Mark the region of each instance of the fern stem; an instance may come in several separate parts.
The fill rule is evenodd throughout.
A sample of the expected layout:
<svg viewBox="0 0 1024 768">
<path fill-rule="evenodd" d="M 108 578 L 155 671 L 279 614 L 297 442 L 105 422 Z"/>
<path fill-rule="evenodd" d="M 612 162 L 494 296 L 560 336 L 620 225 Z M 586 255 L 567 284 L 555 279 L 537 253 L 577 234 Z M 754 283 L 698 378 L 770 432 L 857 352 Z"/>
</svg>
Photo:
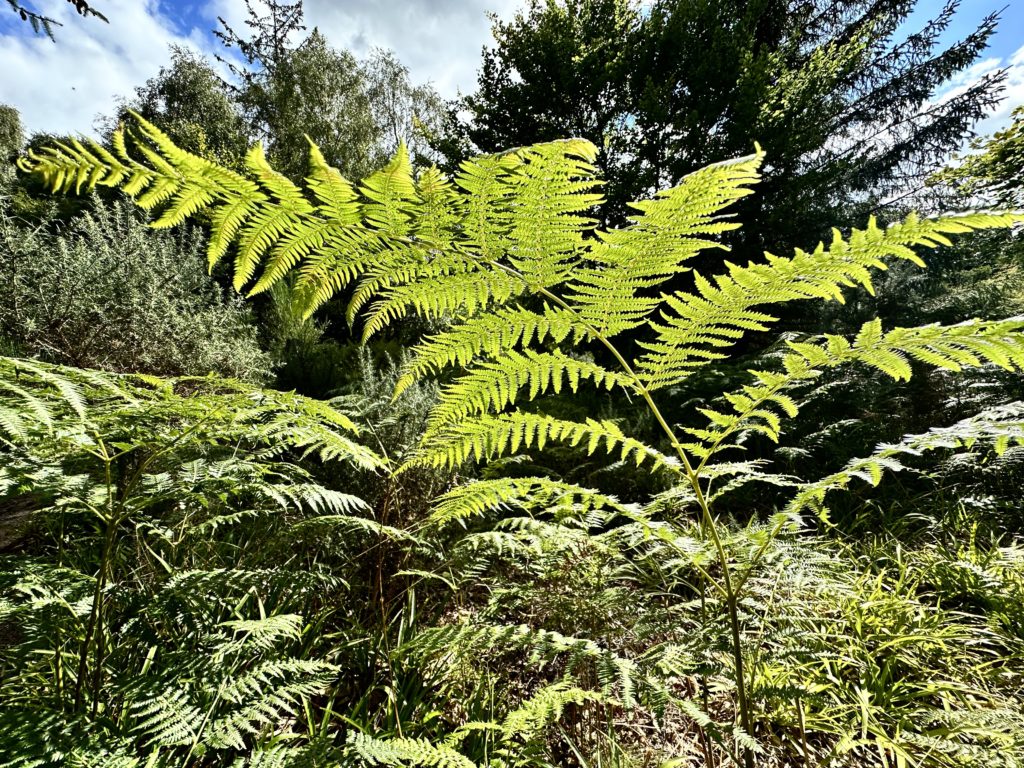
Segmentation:
<svg viewBox="0 0 1024 768">
<path fill-rule="evenodd" d="M 75 689 L 74 712 L 80 712 L 84 703 L 85 681 L 88 676 L 88 653 L 94 634 L 102 632 L 102 601 L 108 569 L 108 562 L 118 521 L 114 512 L 113 480 L 111 470 L 112 459 L 102 440 L 97 440 L 100 456 L 104 463 L 104 476 L 107 494 L 107 512 L 105 516 L 106 526 L 100 564 L 97 575 L 89 618 L 80 650 Z M 100 677 L 96 675 L 93 682 L 93 708 L 95 716 L 98 704 Z"/>
<path fill-rule="evenodd" d="M 625 373 L 633 380 L 635 389 L 643 398 L 649 410 L 671 443 L 682 464 L 685 475 L 697 499 L 705 529 L 711 539 L 722 573 L 722 583 L 720 588 L 725 598 L 730 628 L 737 698 L 741 726 L 748 736 L 753 736 L 753 719 L 747 695 L 739 614 L 739 592 L 733 588 L 730 564 L 719 530 L 700 482 L 698 470 L 695 470 L 675 433 L 661 412 L 647 387 L 616 347 L 605 335 L 581 318 L 571 306 L 560 297 L 543 287 L 536 287 L 538 293 L 574 315 L 578 321 L 616 360 Z M 753 752 L 744 746 L 743 759 L 745 768 L 754 768 Z M 497 266 L 517 276 L 526 282 L 525 277 L 512 268 L 493 262 Z"/>
</svg>

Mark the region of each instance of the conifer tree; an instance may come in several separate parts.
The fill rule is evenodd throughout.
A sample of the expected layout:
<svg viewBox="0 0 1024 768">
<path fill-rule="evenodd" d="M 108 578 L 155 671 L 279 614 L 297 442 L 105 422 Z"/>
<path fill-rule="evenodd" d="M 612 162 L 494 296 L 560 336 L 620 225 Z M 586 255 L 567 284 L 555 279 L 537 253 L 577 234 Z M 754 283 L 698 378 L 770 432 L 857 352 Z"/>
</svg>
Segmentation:
<svg viewBox="0 0 1024 768">
<path fill-rule="evenodd" d="M 587 138 L 603 150 L 598 161 L 608 179 L 606 214 L 618 222 L 627 211 L 625 203 L 676 182 L 695 169 L 748 151 L 757 140 L 772 159 L 760 194 L 741 214 L 758 231 L 745 234 L 748 256 L 758 256 L 765 245 L 788 247 L 825 232 L 823 226 L 857 222 L 887 196 L 918 187 L 940 161 L 959 146 L 974 124 L 997 101 L 1002 75 L 989 75 L 949 100 L 937 103 L 934 97 L 941 85 L 976 62 L 996 26 L 992 15 L 962 40 L 943 50 L 938 40 L 954 19 L 958 3 L 951 2 L 921 28 L 906 36 L 902 28 L 917 4 L 912 0 L 794 3 L 787 0 L 658 0 L 646 11 L 628 0 L 534 1 L 511 21 L 494 23 L 495 46 L 485 51 L 476 92 L 465 100 L 469 110 L 468 137 L 485 152 L 571 135 Z"/>
</svg>

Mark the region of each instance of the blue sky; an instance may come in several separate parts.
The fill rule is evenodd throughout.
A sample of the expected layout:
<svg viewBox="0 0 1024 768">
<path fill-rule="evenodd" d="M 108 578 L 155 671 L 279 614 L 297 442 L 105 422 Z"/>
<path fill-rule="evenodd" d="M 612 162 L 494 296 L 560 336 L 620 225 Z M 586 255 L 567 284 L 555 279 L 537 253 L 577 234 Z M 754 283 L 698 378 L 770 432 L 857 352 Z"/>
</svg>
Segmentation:
<svg viewBox="0 0 1024 768">
<path fill-rule="evenodd" d="M 33 33 L 0 3 L 0 102 L 17 106 L 29 131 L 89 133 L 98 114 L 111 112 L 117 97 L 125 97 L 167 62 L 169 45 L 178 44 L 209 53 L 219 48 L 211 33 L 219 14 L 238 29 L 243 27 L 245 12 L 243 0 L 92 0 L 111 20 L 109 26 L 95 19 L 80 19 L 65 0 L 20 0 L 25 4 L 60 20 L 65 26 L 56 30 L 56 44 Z M 481 48 L 490 41 L 488 10 L 508 19 L 522 4 L 519 0 L 305 0 L 308 27 L 318 26 L 335 46 L 351 48 L 358 56 L 377 46 L 394 49 L 417 82 L 430 82 L 447 98 L 473 89 Z M 988 72 L 1004 67 L 1011 69 L 1005 101 L 978 129 L 985 133 L 1007 124 L 1011 108 L 1024 103 L 1024 0 L 963 0 L 955 21 L 944 37 L 947 43 L 968 33 L 987 13 L 1003 9 L 1000 27 L 985 58 L 948 88 L 957 89 Z M 942 8 L 940 0 L 921 0 L 908 27 L 922 22 Z"/>
<path fill-rule="evenodd" d="M 944 36 L 943 41 L 949 43 L 968 34 L 990 13 L 1001 10 L 999 26 L 990 43 L 988 54 L 993 57 L 1008 59 L 1024 44 L 1024 0 L 962 0 L 953 23 Z M 919 26 L 929 18 L 935 15 L 945 3 L 935 0 L 920 0 L 908 22 Z"/>
</svg>

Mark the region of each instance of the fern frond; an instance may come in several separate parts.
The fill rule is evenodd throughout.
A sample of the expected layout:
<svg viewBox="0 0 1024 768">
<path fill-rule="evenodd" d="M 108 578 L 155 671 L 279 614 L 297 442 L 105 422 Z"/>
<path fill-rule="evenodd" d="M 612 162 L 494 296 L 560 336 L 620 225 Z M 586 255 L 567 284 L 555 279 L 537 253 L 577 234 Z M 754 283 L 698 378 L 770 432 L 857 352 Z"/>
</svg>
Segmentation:
<svg viewBox="0 0 1024 768">
<path fill-rule="evenodd" d="M 134 724 L 132 730 L 135 735 L 150 745 L 167 746 L 192 744 L 198 737 L 195 727 L 203 721 L 203 711 L 191 700 L 188 690 L 163 685 L 161 690 L 133 701 L 128 705 Z"/>
<path fill-rule="evenodd" d="M 869 456 L 852 460 L 841 470 L 818 480 L 804 485 L 788 504 L 785 512 L 795 515 L 807 509 L 815 510 L 824 522 L 828 522 L 828 511 L 824 504 L 827 494 L 834 490 L 844 489 L 856 479 L 877 486 L 887 471 L 901 471 L 904 467 L 899 458 L 903 456 L 915 456 L 931 450 L 953 450 L 973 447 L 979 444 L 989 444 L 996 453 L 1003 453 L 1012 445 L 1024 445 L 1024 403 L 1017 402 L 987 410 L 948 427 L 932 429 L 924 433 L 906 436 L 898 443 L 881 445 Z"/>
<path fill-rule="evenodd" d="M 252 620 L 240 619 L 223 622 L 219 625 L 227 630 L 229 635 L 241 635 L 241 638 L 222 644 L 218 650 L 219 655 L 225 656 L 243 649 L 266 651 L 273 649 L 282 639 L 298 639 L 303 623 L 303 617 L 295 614 L 279 614 Z"/>
<path fill-rule="evenodd" d="M 602 648 L 591 639 L 574 637 L 544 629 L 533 629 L 525 625 L 486 625 L 463 623 L 422 630 L 409 645 L 409 650 L 419 655 L 447 660 L 453 657 L 474 657 L 515 650 L 527 652 L 530 663 L 540 665 L 562 656 L 569 671 L 586 661 L 595 664 L 604 695 L 617 693 L 624 704 L 630 705 L 635 702 L 635 690 L 642 681 L 638 679 L 637 665 L 631 660 Z"/>
<path fill-rule="evenodd" d="M 724 248 L 721 244 L 704 238 L 737 228 L 738 224 L 721 220 L 721 210 L 752 192 L 748 187 L 759 180 L 758 170 L 764 155 L 759 152 L 752 156 L 709 166 L 686 176 L 677 187 L 657 193 L 656 199 L 632 204 L 643 215 L 631 217 L 629 227 L 600 234 L 600 242 L 592 247 L 588 256 L 593 265 L 575 271 L 569 286 L 569 301 L 587 324 L 609 337 L 640 326 L 660 302 L 642 294 L 684 270 L 683 264 L 702 250 L 709 248 Z"/>
<path fill-rule="evenodd" d="M 606 699 L 602 694 L 577 687 L 572 680 L 562 680 L 543 687 L 506 716 L 501 726 L 503 737 L 508 740 L 516 738 L 527 741 L 540 735 L 547 726 L 560 720 L 566 707 L 571 704 L 578 706 L 588 702 L 601 702 Z"/>
<path fill-rule="evenodd" d="M 507 233 L 507 213 L 504 205 L 510 190 L 504 182 L 507 176 L 521 161 L 513 152 L 503 155 L 486 155 L 463 162 L 455 179 L 456 184 L 465 194 L 465 216 L 463 222 L 463 241 L 485 260 L 500 258 L 503 254 L 504 244 Z"/>
<path fill-rule="evenodd" d="M 492 313 L 481 314 L 455 325 L 444 333 L 433 336 L 417 345 L 411 358 L 403 367 L 401 376 L 395 388 L 396 397 L 410 385 L 425 376 L 455 365 L 467 366 L 477 357 L 484 355 L 494 358 L 518 347 L 528 347 L 532 344 L 540 344 L 547 340 L 558 344 L 572 335 L 572 342 L 579 342 L 585 332 L 570 312 L 545 304 L 540 314 L 520 307 L 503 307 Z"/>
<path fill-rule="evenodd" d="M 510 187 L 509 194 L 515 202 L 508 209 L 508 260 L 531 287 L 546 287 L 561 284 L 568 276 L 583 246 L 583 233 L 593 227 L 594 220 L 582 214 L 602 201 L 601 196 L 587 191 L 595 187 L 593 162 L 597 150 L 587 141 L 541 143 L 515 152 L 521 161 L 509 174 L 505 182 Z"/>
<path fill-rule="evenodd" d="M 537 447 L 542 450 L 548 441 L 560 441 L 572 446 L 585 445 L 589 456 L 601 448 L 610 453 L 617 452 L 622 460 L 633 460 L 638 466 L 650 459 L 655 469 L 666 468 L 676 470 L 677 460 L 664 455 L 642 442 L 627 436 L 612 422 L 589 419 L 584 423 L 567 421 L 540 414 L 514 412 L 507 414 L 467 418 L 460 423 L 451 423 L 433 433 L 407 463 L 399 471 L 418 466 L 432 466 L 440 468 L 453 468 L 469 460 L 484 461 L 515 453 L 521 448 Z"/>
<path fill-rule="evenodd" d="M 974 320 L 950 326 L 935 324 L 913 328 L 895 328 L 887 332 L 883 330 L 879 319 L 864 324 L 852 343 L 840 336 L 825 335 L 825 345 L 819 345 L 790 342 L 789 347 L 812 366 L 829 366 L 855 361 L 870 365 L 897 380 L 909 380 L 911 376 L 910 357 L 931 366 L 959 372 L 967 367 L 995 364 L 1009 371 L 1024 369 L 1024 318 L 1012 318 L 999 321 Z"/>
<path fill-rule="evenodd" d="M 757 432 L 777 443 L 782 429 L 782 419 L 796 417 L 799 405 L 784 391 L 796 384 L 817 377 L 822 369 L 857 363 L 868 365 L 898 380 L 909 380 L 912 372 L 910 358 L 935 367 L 956 371 L 989 363 L 1011 370 L 1024 370 L 1024 318 L 1000 321 L 971 321 L 951 326 L 931 325 L 914 328 L 895 328 L 885 333 L 879 320 L 866 322 L 852 342 L 841 336 L 825 334 L 822 342 L 789 342 L 790 353 L 783 356 L 783 371 L 750 371 L 757 381 L 725 396 L 732 410 L 728 413 L 705 407 L 699 411 L 710 420 L 706 429 L 688 428 L 686 432 L 700 441 L 683 445 L 689 452 L 701 459 L 700 469 L 734 435 L 743 430 Z"/>
<path fill-rule="evenodd" d="M 633 390 L 632 380 L 627 376 L 609 371 L 598 364 L 569 357 L 561 352 L 540 353 L 527 350 L 523 353 L 510 351 L 495 359 L 475 366 L 442 390 L 438 401 L 432 410 L 425 434 L 426 439 L 452 422 L 458 422 L 468 416 L 500 411 L 505 406 L 522 400 L 520 390 L 526 388 L 525 399 L 534 400 L 538 395 L 551 391 L 559 394 L 565 381 L 572 391 L 577 392 L 581 381 L 591 381 L 595 387 L 611 390 L 617 388 Z"/>
<path fill-rule="evenodd" d="M 367 267 L 354 292 L 346 311 L 346 317 L 352 324 L 369 301 L 380 297 L 393 287 L 402 287 L 407 290 L 418 283 L 435 281 L 439 278 L 476 272 L 480 266 L 457 251 L 435 254 L 429 254 L 414 244 L 401 244 L 381 254 L 374 265 Z"/>
<path fill-rule="evenodd" d="M 336 666 L 322 661 L 296 658 L 277 658 L 259 662 L 239 674 L 233 674 L 218 686 L 223 701 L 245 705 L 240 710 L 223 719 L 244 730 L 243 721 L 249 721 L 249 728 L 255 724 L 274 725 L 282 715 L 293 712 L 302 697 L 314 695 L 323 691 L 338 670 Z"/>
<path fill-rule="evenodd" d="M 363 537 L 385 538 L 419 545 L 423 543 L 417 537 L 408 531 L 376 522 L 372 519 L 347 515 L 323 515 L 306 519 L 295 524 L 292 529 L 298 533 L 312 532 L 319 536 L 339 529 L 347 532 L 346 541 L 352 540 L 351 534 L 355 533 Z"/>
<path fill-rule="evenodd" d="M 470 271 L 439 276 L 430 282 L 399 285 L 391 287 L 370 307 L 363 334 L 364 341 L 394 322 L 415 312 L 427 317 L 436 318 L 464 312 L 471 315 L 496 304 L 501 304 L 525 292 L 526 287 L 522 280 L 505 272 L 474 266 Z"/>
<path fill-rule="evenodd" d="M 376 233 L 361 226 L 345 226 L 333 228 L 326 234 L 323 246 L 308 253 L 298 267 L 299 276 L 295 286 L 306 301 L 303 303 L 304 315 L 308 316 L 347 286 L 354 282 L 370 268 L 380 263 L 382 259 L 390 258 L 390 253 Z"/>
<path fill-rule="evenodd" d="M 76 140 L 69 142 L 56 142 L 44 148 L 30 150 L 25 157 L 19 159 L 18 165 L 24 171 L 38 174 L 49 189 L 55 192 L 80 192 L 83 185 L 89 190 L 98 185 L 113 187 L 125 185 L 140 189 L 152 182 L 156 175 L 144 166 L 131 162 L 124 150 L 123 131 L 117 131 L 114 143 L 116 155 L 109 152 L 97 143 L 90 142 L 88 147 Z"/>
<path fill-rule="evenodd" d="M 383 168 L 373 173 L 363 181 L 361 191 L 368 201 L 363 209 L 365 219 L 388 241 L 399 241 L 409 236 L 419 205 L 419 201 L 408 152 L 403 141 L 390 162 Z"/>
<path fill-rule="evenodd" d="M 585 514 L 593 510 L 606 510 L 618 513 L 632 513 L 632 509 L 611 496 L 573 484 L 542 477 L 502 478 L 491 480 L 480 480 L 460 486 L 439 497 L 430 516 L 430 521 L 433 525 L 442 526 L 455 521 L 462 522 L 472 517 L 480 516 L 490 511 L 501 511 L 515 507 L 550 509 L 554 507 L 569 507 L 579 514 Z"/>
<path fill-rule="evenodd" d="M 425 739 L 399 738 L 378 739 L 353 730 L 349 735 L 348 744 L 354 754 L 358 759 L 371 765 L 392 766 L 399 768 L 408 768 L 414 766 L 424 766 L 428 768 L 476 768 L 476 764 L 447 745 L 431 743 Z"/>
<path fill-rule="evenodd" d="M 310 146 L 309 161 L 309 174 L 306 179 L 309 190 L 317 201 L 320 213 L 328 220 L 342 226 L 354 226 L 362 220 L 358 195 L 353 185 L 341 175 L 339 171 L 328 164 L 319 148 L 307 137 Z"/>
<path fill-rule="evenodd" d="M 415 225 L 415 238 L 423 243 L 433 255 L 443 254 L 451 249 L 463 217 L 462 200 L 452 183 L 434 166 L 422 172 L 416 186 L 416 191 L 421 203 Z"/>
<path fill-rule="evenodd" d="M 754 307 L 805 299 L 832 299 L 843 301 L 843 288 L 859 285 L 873 292 L 870 269 L 887 269 L 886 260 L 903 259 L 925 266 L 911 246 L 933 247 L 950 242 L 944 235 L 1005 226 L 1024 221 L 1024 216 L 993 213 L 976 213 L 921 220 L 913 214 L 904 221 L 883 229 L 872 220 L 865 230 L 854 230 L 847 241 L 836 231 L 828 249 L 821 243 L 814 252 L 797 251 L 792 259 L 766 254 L 766 264 L 752 263 L 742 267 L 727 263 L 728 274 L 714 276 L 714 282 L 697 274 L 695 293 L 678 293 L 665 299 L 672 313 L 662 312 L 662 323 L 652 323 L 658 341 L 641 344 L 647 350 L 638 367 L 650 389 L 662 387 L 683 379 L 695 368 L 726 356 L 721 350 L 732 345 L 748 331 L 765 331 L 776 318 Z"/>
</svg>

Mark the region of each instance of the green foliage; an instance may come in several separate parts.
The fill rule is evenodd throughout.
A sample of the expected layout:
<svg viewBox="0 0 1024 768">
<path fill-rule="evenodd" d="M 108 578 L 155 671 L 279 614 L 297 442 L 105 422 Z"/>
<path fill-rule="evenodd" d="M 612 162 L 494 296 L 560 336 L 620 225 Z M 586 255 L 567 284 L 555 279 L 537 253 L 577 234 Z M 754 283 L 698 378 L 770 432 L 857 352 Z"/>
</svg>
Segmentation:
<svg viewBox="0 0 1024 768">
<path fill-rule="evenodd" d="M 13 107 L 4 104 L 0 106 L 0 159 L 4 160 L 13 159 L 14 154 L 20 151 L 24 143 L 24 134 L 19 112 Z"/>
<path fill-rule="evenodd" d="M 695 271 L 692 290 L 655 293 L 736 224 L 723 219 L 726 207 L 749 195 L 762 161 L 762 153 L 697 171 L 647 203 L 620 229 L 598 232 L 587 214 L 595 203 L 594 146 L 578 140 L 539 145 L 465 162 L 453 184 L 432 170 L 414 176 L 406 151 L 355 189 L 312 148 L 307 192 L 271 170 L 258 147 L 248 155 L 246 177 L 179 150 L 157 129 L 141 119 L 113 155 L 94 145 L 64 144 L 31 154 L 24 165 L 58 190 L 84 185 L 126 186 L 146 209 L 160 209 L 159 226 L 172 226 L 204 210 L 213 211 L 213 264 L 235 243 L 235 285 L 265 291 L 294 271 L 294 289 L 310 312 L 354 281 L 350 315 L 365 307 L 367 337 L 415 312 L 450 324 L 405 361 L 398 391 L 407 392 L 420 378 L 458 365 L 454 379 L 442 389 L 415 450 L 405 452 L 395 480 L 427 470 L 455 470 L 469 461 L 492 461 L 561 441 L 592 454 L 600 448 L 670 478 L 669 489 L 643 505 L 625 505 L 606 494 L 542 477 L 482 481 L 445 494 L 430 521 L 437 527 L 455 520 L 474 527 L 510 508 L 528 512 L 471 532 L 451 550 L 455 588 L 505 561 L 514 582 L 527 575 L 553 585 L 569 562 L 588 562 L 596 582 L 652 579 L 677 611 L 692 611 L 692 599 L 670 600 L 676 588 L 700 595 L 700 625 L 719 640 L 706 650 L 655 636 L 666 615 L 651 614 L 651 626 L 623 630 L 624 655 L 559 626 L 562 590 L 528 596 L 514 586 L 496 585 L 480 615 L 416 633 L 405 652 L 450 668 L 450 685 L 465 686 L 458 670 L 491 653 L 521 653 L 540 670 L 557 663 L 624 707 L 686 712 L 704 734 L 706 756 L 722 751 L 748 766 L 766 749 L 768 692 L 756 685 L 760 651 L 751 642 L 763 564 L 778 557 L 780 535 L 797 527 L 805 507 L 823 511 L 827 495 L 859 478 L 876 485 L 901 455 L 987 446 L 1002 454 L 1024 438 L 1016 410 L 990 411 L 957 425 L 904 439 L 819 480 L 774 475 L 757 462 L 722 462 L 718 454 L 759 434 L 776 441 L 799 408 L 794 389 L 839 366 L 865 365 L 900 381 L 912 376 L 911 361 L 950 372 L 993 365 L 1017 372 L 1024 367 L 1024 325 L 1018 318 L 888 329 L 873 319 L 851 338 L 836 334 L 791 340 L 773 368 L 752 371 L 738 391 L 721 393 L 728 406 L 698 408 L 708 427 L 677 427 L 681 415 L 662 413 L 654 392 L 681 386 L 752 332 L 764 332 L 776 321 L 769 308 L 793 300 L 844 299 L 851 287 L 872 288 L 872 272 L 902 261 L 922 263 L 913 247 L 937 247 L 951 234 L 1014 226 L 1024 220 L 1018 214 L 970 213 L 868 227 L 788 258 L 772 256 L 710 276 Z M 953 699 L 927 684 L 928 709 L 912 726 L 862 720 L 860 741 L 844 717 L 818 722 L 815 732 L 835 755 L 862 749 L 870 732 L 880 758 L 943 760 L 1000 743 L 978 735 L 984 707 L 956 697 L 956 717 L 976 725 L 946 732 L 943 751 L 928 746 Z M 595 384 L 643 402 L 662 432 L 660 446 L 627 434 L 611 419 L 568 420 L 547 414 L 542 396 Z M 384 764 L 462 764 L 492 729 L 488 725 L 458 753 L 450 744 L 395 732 L 397 738 L 355 737 L 350 746 L 367 760 Z M 711 506 L 750 482 L 788 489 L 784 511 L 738 535 L 727 531 Z M 735 698 L 734 715 L 713 714 L 708 680 L 729 679 Z M 626 591 L 622 581 L 587 598 L 613 616 Z M 674 694 L 665 675 L 691 674 L 702 703 Z M 835 693 L 851 711 L 863 711 L 861 688 Z M 790 694 L 803 728 L 816 713 Z M 508 621 L 516 614 L 532 616 L 532 626 Z M 865 637 L 855 652 L 876 644 Z"/>
<path fill-rule="evenodd" d="M 708 164 L 746 153 L 757 140 L 772 160 L 759 196 L 740 208 L 747 228 L 733 236 L 744 258 L 758 258 L 763 248 L 789 248 L 827 236 L 829 225 L 855 226 L 881 207 L 898 215 L 892 203 L 914 189 L 968 137 L 971 127 L 996 104 L 1002 75 L 987 76 L 940 103 L 936 98 L 947 82 L 979 60 L 997 24 L 994 15 L 948 48 L 943 33 L 957 17 L 957 3 L 925 4 L 902 0 L 792 3 L 781 0 L 661 0 L 649 4 L 625 0 L 533 0 L 511 18 L 493 22 L 493 45 L 485 50 L 476 90 L 458 105 L 470 113 L 460 132 L 477 151 L 492 152 L 572 135 L 587 139 L 600 148 L 597 163 L 608 183 L 603 217 L 617 225 L 630 213 L 630 202 L 656 189 L 677 185 L 685 175 Z"/>
<path fill-rule="evenodd" d="M 320 567 L 280 564 L 302 537 L 301 524 L 314 519 L 356 517 L 370 512 L 365 501 L 323 486 L 297 462 L 303 455 L 331 467 L 348 465 L 376 472 L 385 461 L 358 443 L 354 422 L 323 403 L 214 378 L 166 380 L 57 367 L 6 358 L 0 361 L 0 427 L 5 464 L 0 476 L 4 497 L 24 500 L 32 514 L 20 535 L 34 555 L 3 562 L 0 622 L 20 640 L 0 647 L 0 688 L 4 703 L 3 765 L 62 764 L 70 756 L 87 762 L 145 759 L 154 766 L 211 752 L 228 754 L 282 737 L 281 720 L 297 718 L 310 697 L 325 693 L 337 670 L 333 664 L 294 653 L 309 627 L 298 611 L 315 613 L 323 593 L 340 588 L 338 580 Z M 78 736 L 77 727 L 89 730 L 88 740 Z"/>
<path fill-rule="evenodd" d="M 0 199 L 0 273 L 7 287 L 0 302 L 0 334 L 22 354 L 36 356 L 49 361 L 108 370 L 160 374 L 204 374 L 212 371 L 258 381 L 269 375 L 269 361 L 257 344 L 256 333 L 247 310 L 221 290 L 203 271 L 200 236 L 195 230 L 174 235 L 152 232 L 124 202 L 104 203 L 94 198 L 86 211 L 60 232 L 52 235 L 44 222 L 29 225 L 13 216 L 9 199 Z"/>
<path fill-rule="evenodd" d="M 233 96 L 248 126 L 249 135 L 265 140 L 269 157 L 284 175 L 296 181 L 305 176 L 309 139 L 317 144 L 332 166 L 357 179 L 385 163 L 403 139 L 418 158 L 431 154 L 422 135 L 438 125 L 442 111 L 441 99 L 429 85 L 414 85 L 407 70 L 390 51 L 376 51 L 361 62 L 347 50 L 333 48 L 318 29 L 304 37 L 302 2 L 267 1 L 256 4 L 247 0 L 249 34 L 240 34 L 222 21 L 223 30 L 215 32 L 227 48 L 237 48 L 246 64 L 240 67 L 235 59 L 222 58 L 240 81 Z"/>
<path fill-rule="evenodd" d="M 116 117 L 107 120 L 106 131 L 112 133 L 120 122 L 128 117 L 127 110 L 131 108 L 162 127 L 178 144 L 189 151 L 233 167 L 239 165 L 248 143 L 248 134 L 231 92 L 210 62 L 190 49 L 172 46 L 170 63 L 135 90 L 135 96 L 120 108 Z"/>
<path fill-rule="evenodd" d="M 930 179 L 931 183 L 953 184 L 962 194 L 982 197 L 993 204 L 1011 206 L 1024 204 L 1024 178 L 1021 173 L 1024 168 L 1024 107 L 1019 107 L 1013 112 L 1011 125 L 986 139 L 977 139 L 972 142 L 971 148 L 973 152 L 962 158 L 960 163 L 936 174 Z"/>
</svg>

